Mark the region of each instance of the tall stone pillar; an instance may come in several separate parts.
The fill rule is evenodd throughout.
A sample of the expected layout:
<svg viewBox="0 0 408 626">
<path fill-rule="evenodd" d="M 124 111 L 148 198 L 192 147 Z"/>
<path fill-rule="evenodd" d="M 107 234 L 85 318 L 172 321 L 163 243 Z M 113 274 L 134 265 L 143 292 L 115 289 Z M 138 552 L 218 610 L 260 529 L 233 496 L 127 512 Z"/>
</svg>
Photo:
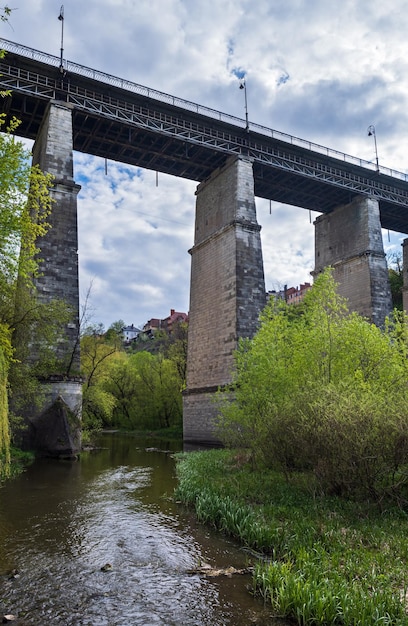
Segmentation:
<svg viewBox="0 0 408 626">
<path fill-rule="evenodd" d="M 73 354 L 73 364 L 70 370 L 78 372 L 80 363 L 78 339 L 79 331 L 79 290 L 78 265 L 77 197 L 80 187 L 73 179 L 73 162 L 72 105 L 58 101 L 52 101 L 48 108 L 33 148 L 33 164 L 38 164 L 42 171 L 53 174 L 54 178 L 51 196 L 54 201 L 49 221 L 51 227 L 45 236 L 38 240 L 41 261 L 40 268 L 41 275 L 36 280 L 39 301 L 46 302 L 54 298 L 63 299 L 72 310 L 72 317 L 65 330 L 66 338 L 56 348 L 57 356 L 64 361 Z"/>
<path fill-rule="evenodd" d="M 185 443 L 218 443 L 214 422 L 218 413 L 215 397 L 215 391 L 231 382 L 234 363 L 233 354 L 241 337 L 252 337 L 257 329 L 259 314 L 266 301 L 260 230 L 256 217 L 252 164 L 250 160 L 242 157 L 234 157 L 197 188 L 195 235 L 194 247 L 190 250 L 192 259 L 191 270 L 188 353 L 187 360 L 187 386 L 184 394 L 183 417 Z"/>
<path fill-rule="evenodd" d="M 338 292 L 348 299 L 350 309 L 364 316 L 379 327 L 384 325 L 385 318 L 392 310 L 392 301 L 386 260 L 383 247 L 378 201 L 372 198 L 358 196 L 349 204 L 338 207 L 329 214 L 321 215 L 315 221 L 315 275 L 328 266 L 332 266 L 334 270 L 334 278 L 338 284 Z"/>
<path fill-rule="evenodd" d="M 64 300 L 71 312 L 71 318 L 62 330 L 54 351 L 58 362 L 57 371 L 49 373 L 48 378 L 43 381 L 44 393 L 43 405 L 39 411 L 33 410 L 28 413 L 29 428 L 28 445 L 48 455 L 61 456 L 76 456 L 80 446 L 80 424 L 82 400 L 82 382 L 80 376 L 79 325 L 78 235 L 77 230 L 77 195 L 80 189 L 73 179 L 73 137 L 71 104 L 53 100 L 49 105 L 33 148 L 33 164 L 38 164 L 42 171 L 53 174 L 54 180 L 50 194 L 53 200 L 52 212 L 48 220 L 51 226 L 45 236 L 38 239 L 37 244 L 40 249 L 40 276 L 35 279 L 38 301 L 46 304 L 54 299 Z M 35 340 L 31 343 L 31 360 L 35 360 L 37 355 Z"/>
</svg>

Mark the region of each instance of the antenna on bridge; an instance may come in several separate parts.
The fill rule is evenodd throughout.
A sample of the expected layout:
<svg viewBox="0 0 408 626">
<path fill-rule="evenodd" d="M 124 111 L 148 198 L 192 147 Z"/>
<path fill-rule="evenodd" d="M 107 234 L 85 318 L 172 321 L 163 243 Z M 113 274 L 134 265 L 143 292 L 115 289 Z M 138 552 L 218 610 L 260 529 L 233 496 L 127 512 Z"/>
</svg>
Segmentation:
<svg viewBox="0 0 408 626">
<path fill-rule="evenodd" d="M 61 21 L 61 38 L 60 59 L 60 64 L 59 69 L 61 74 L 65 73 L 64 72 L 63 59 L 63 45 L 64 25 L 64 6 L 62 5 L 61 4 L 60 13 L 57 20 Z"/>
</svg>

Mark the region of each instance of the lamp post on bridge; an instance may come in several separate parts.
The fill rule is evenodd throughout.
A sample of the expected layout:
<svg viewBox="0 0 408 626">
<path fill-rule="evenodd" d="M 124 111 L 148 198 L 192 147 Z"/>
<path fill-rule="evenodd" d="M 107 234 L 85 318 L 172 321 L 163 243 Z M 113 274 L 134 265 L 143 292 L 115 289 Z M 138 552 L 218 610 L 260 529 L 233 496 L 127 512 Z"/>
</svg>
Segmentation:
<svg viewBox="0 0 408 626">
<path fill-rule="evenodd" d="M 61 23 L 61 37 L 60 58 L 60 64 L 59 69 L 61 74 L 64 74 L 63 57 L 63 47 L 64 25 L 64 7 L 65 6 L 61 5 L 60 12 L 58 19 Z"/>
<path fill-rule="evenodd" d="M 247 97 L 247 90 L 245 77 L 240 80 L 240 83 L 239 88 L 244 90 L 245 104 L 245 113 L 246 127 L 246 131 L 249 132 L 248 110 Z"/>
<path fill-rule="evenodd" d="M 367 130 L 368 136 L 373 136 L 374 140 L 375 149 L 376 161 L 376 168 L 378 174 L 380 172 L 379 167 L 378 153 L 377 146 L 376 133 L 375 126 L 370 124 Z"/>
</svg>

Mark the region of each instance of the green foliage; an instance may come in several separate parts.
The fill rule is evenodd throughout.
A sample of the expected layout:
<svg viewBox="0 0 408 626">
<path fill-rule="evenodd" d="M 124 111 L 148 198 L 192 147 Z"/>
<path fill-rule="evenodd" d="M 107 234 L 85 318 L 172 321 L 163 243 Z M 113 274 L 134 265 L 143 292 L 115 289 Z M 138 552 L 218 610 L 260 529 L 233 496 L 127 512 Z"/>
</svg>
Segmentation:
<svg viewBox="0 0 408 626">
<path fill-rule="evenodd" d="M 345 301 L 337 295 L 331 271 L 327 270 L 317 278 L 314 286 L 306 295 L 303 307 L 297 311 L 282 302 L 270 302 L 262 315 L 260 330 L 252 341 L 242 342 L 236 357 L 236 375 L 233 389 L 235 400 L 224 405 L 219 426 L 222 439 L 230 445 L 246 447 L 251 451 L 253 462 L 279 468 L 288 476 L 295 470 L 310 471 L 317 489 L 332 493 L 375 498 L 378 502 L 385 497 L 398 498 L 401 503 L 408 503 L 408 411 L 406 319 L 398 314 L 383 332 L 356 314 L 347 312 Z"/>
<path fill-rule="evenodd" d="M 4 458 L 8 462 L 9 429 L 6 423 L 7 416 L 6 389 L 11 392 L 11 397 L 13 402 L 21 392 L 30 388 L 32 380 L 27 380 L 22 373 L 26 366 L 22 359 L 23 351 L 18 353 L 23 343 L 16 341 L 19 329 L 21 338 L 30 336 L 32 325 L 41 327 L 45 311 L 37 308 L 33 281 L 38 271 L 38 249 L 36 245 L 37 238 L 44 235 L 48 228 L 47 219 L 51 209 L 51 203 L 49 192 L 51 177 L 42 173 L 39 168 L 30 166 L 31 156 L 22 142 L 16 140 L 13 133 L 18 126 L 18 121 L 14 119 L 9 123 L 9 128 L 5 128 L 5 115 L 0 117 L 0 179 L 0 351 L 2 362 L 2 371 L 0 387 L 1 409 L 0 448 Z M 4 7 L 0 12 L 2 21 L 7 21 L 11 9 Z"/>
<path fill-rule="evenodd" d="M 393 307 L 399 310 L 403 311 L 403 299 L 402 295 L 403 285 L 403 271 L 401 255 L 395 254 L 388 257 L 388 271 Z"/>
<path fill-rule="evenodd" d="M 408 621 L 405 604 L 407 596 L 406 570 L 408 559 L 408 523 L 406 514 L 397 508 L 384 513 L 366 503 L 360 504 L 335 497 L 320 497 L 310 493 L 307 488 L 307 475 L 295 475 L 291 483 L 286 482 L 281 473 L 264 469 L 255 473 L 248 464 L 242 450 L 212 450 L 178 455 L 177 472 L 178 484 L 175 496 L 179 500 L 194 507 L 200 520 L 211 525 L 256 551 L 258 558 L 254 568 L 254 591 L 259 594 L 270 604 L 275 615 L 292 620 L 299 625 L 310 624 L 322 625 L 335 624 L 368 626 L 373 624 L 406 625 Z"/>
<path fill-rule="evenodd" d="M 258 565 L 255 570 L 254 584 L 264 599 L 269 601 L 275 615 L 291 619 L 298 624 L 334 625 L 357 624 L 361 626 L 406 624 L 405 610 L 398 594 L 381 581 L 370 593 L 360 581 L 355 580 L 351 581 L 339 574 L 327 562 L 328 569 L 322 568 L 322 561 L 317 560 L 322 556 L 317 549 L 313 554 L 305 552 L 301 563 L 294 565 L 292 560 L 274 561 L 266 565 Z"/>
<path fill-rule="evenodd" d="M 104 336 L 89 328 L 86 333 L 81 339 L 81 360 L 82 370 L 85 377 L 85 382 L 83 386 L 83 401 L 82 408 L 83 430 L 88 431 L 95 431 L 111 423 L 115 402 L 115 398 L 103 388 L 109 374 L 110 362 L 122 357 L 120 353 L 120 344 L 115 336 L 114 341 L 106 341 Z"/>
<path fill-rule="evenodd" d="M 10 459 L 10 440 L 8 416 L 7 380 L 8 368 L 8 362 L 1 344 L 0 346 L 0 479 L 8 474 Z"/>
<path fill-rule="evenodd" d="M 0 136 L 0 293 L 0 313 L 2 320 L 8 322 L 14 318 L 14 303 L 17 286 L 17 276 L 28 289 L 32 288 L 32 281 L 38 271 L 38 249 L 36 245 L 37 238 L 45 234 L 49 226 L 47 220 L 51 210 L 51 202 L 49 190 L 52 180 L 50 175 L 43 174 L 38 166 L 32 167 L 30 163 L 30 154 L 21 142 L 15 140 L 11 132 L 2 132 Z"/>
<path fill-rule="evenodd" d="M 187 355 L 188 333 L 188 322 L 180 322 L 175 325 L 172 335 L 170 336 L 168 345 L 165 351 L 165 356 L 173 362 L 176 366 L 180 382 L 180 390 L 184 389 L 186 385 Z"/>
<path fill-rule="evenodd" d="M 30 166 L 31 156 L 22 143 L 16 140 L 9 131 L 0 135 L 0 323 L 7 329 L 14 353 L 10 363 L 9 380 L 12 411 L 18 415 L 24 413 L 25 408 L 35 406 L 41 396 L 39 378 L 51 373 L 66 374 L 67 363 L 57 363 L 55 357 L 55 344 L 64 341 L 63 327 L 71 317 L 67 305 L 61 301 L 53 300 L 45 304 L 38 301 L 34 282 L 39 273 L 40 251 L 37 245 L 38 238 L 44 236 L 49 228 L 48 219 L 52 205 L 49 190 L 52 183 L 52 176 L 42 173 L 38 166 Z"/>
<path fill-rule="evenodd" d="M 182 418 L 180 380 L 176 364 L 162 355 L 145 352 L 137 352 L 113 364 L 109 371 L 109 375 L 103 387 L 115 398 L 116 402 L 113 418 L 114 424 L 127 429 L 155 429 L 166 428 L 179 424 Z"/>
<path fill-rule="evenodd" d="M 83 390 L 83 418 L 85 428 L 93 429 L 108 425 L 128 430 L 156 430 L 173 428 L 180 429 L 182 424 L 182 399 L 181 392 L 185 385 L 185 373 L 187 332 L 186 325 L 180 325 L 170 337 L 165 333 L 154 339 L 149 339 L 149 346 L 154 344 L 152 351 L 138 350 L 124 351 L 121 330 L 125 323 L 120 320 L 112 325 L 107 332 L 100 326 L 88 327 L 81 341 L 81 358 L 86 381 Z"/>
<path fill-rule="evenodd" d="M 105 339 L 109 342 L 114 342 L 118 340 L 123 341 L 123 334 L 122 330 L 125 325 L 124 320 L 119 320 L 112 323 L 109 328 L 105 334 Z"/>
<path fill-rule="evenodd" d="M 0 20 L 4 22 L 7 22 L 12 10 L 7 6 L 3 6 L 5 7 L 0 7 Z"/>
</svg>

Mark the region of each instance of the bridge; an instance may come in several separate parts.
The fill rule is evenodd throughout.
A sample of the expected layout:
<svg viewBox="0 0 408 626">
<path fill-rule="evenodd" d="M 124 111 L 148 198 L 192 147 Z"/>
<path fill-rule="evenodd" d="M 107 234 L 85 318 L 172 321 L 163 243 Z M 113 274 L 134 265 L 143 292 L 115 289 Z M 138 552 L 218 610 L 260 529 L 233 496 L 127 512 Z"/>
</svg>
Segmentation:
<svg viewBox="0 0 408 626">
<path fill-rule="evenodd" d="M 11 96 L 1 103 L 3 112 L 17 116 L 22 122 L 18 131 L 20 136 L 34 140 L 37 136 L 48 102 L 52 100 L 63 100 L 73 105 L 73 150 L 201 182 L 206 179 L 232 155 L 245 155 L 253 160 L 254 186 L 255 196 L 324 213 L 350 201 L 355 194 L 373 197 L 379 201 L 382 228 L 408 234 L 408 175 L 380 166 L 378 172 L 376 164 L 249 122 L 248 132 L 244 120 L 69 61 L 64 61 L 63 74 L 60 70 L 60 58 L 0 38 L 0 48 L 7 51 L 6 57 L 0 61 L 0 89 L 11 89 Z"/>
<path fill-rule="evenodd" d="M 0 48 L 8 52 L 0 62 L 0 90 L 10 90 L 10 95 L 0 101 L 0 107 L 7 120 L 16 115 L 21 121 L 17 135 L 34 140 L 33 161 L 54 175 L 52 229 L 39 244 L 43 261 L 41 277 L 37 281 L 39 298 L 62 297 L 77 311 L 67 329 L 67 345 L 56 348 L 58 356 L 78 366 L 79 300 L 77 246 L 77 196 L 79 189 L 73 178 L 73 150 L 197 181 L 195 238 L 192 250 L 187 388 L 184 394 L 184 436 L 186 442 L 216 442 L 215 422 L 218 410 L 214 401 L 214 391 L 229 385 L 238 338 L 252 336 L 256 330 L 259 312 L 266 302 L 260 234 L 255 207 L 255 196 L 320 212 L 316 222 L 315 274 L 328 265 L 333 265 L 340 292 L 349 299 L 350 306 L 380 326 L 392 308 L 381 228 L 408 234 L 408 176 L 403 173 L 270 129 L 69 61 L 0 38 Z M 78 399 L 78 384 L 68 375 L 56 386 L 51 384 L 46 412 L 48 421 L 57 400 L 73 412 Z M 45 432 L 44 413 L 30 420 L 37 432 Z"/>
</svg>

